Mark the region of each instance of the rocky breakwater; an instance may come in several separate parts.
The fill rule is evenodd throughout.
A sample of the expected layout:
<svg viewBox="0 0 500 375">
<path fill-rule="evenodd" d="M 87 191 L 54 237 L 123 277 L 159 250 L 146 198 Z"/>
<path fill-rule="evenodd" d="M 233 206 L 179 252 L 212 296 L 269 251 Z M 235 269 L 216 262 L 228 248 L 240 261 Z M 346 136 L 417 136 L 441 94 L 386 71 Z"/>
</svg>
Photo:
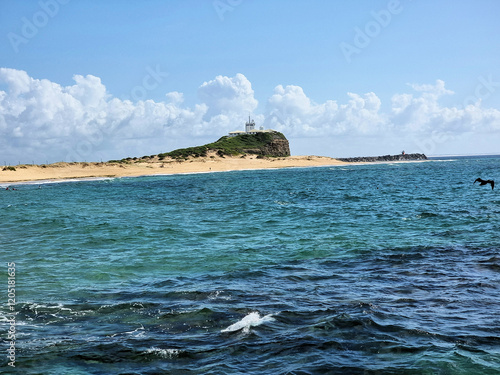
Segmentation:
<svg viewBox="0 0 500 375">
<path fill-rule="evenodd" d="M 360 157 L 342 158 L 338 158 L 338 160 L 346 162 L 383 162 L 406 161 L 412 161 L 427 160 L 427 156 L 425 154 L 415 153 L 410 154 L 388 155 L 381 156 L 369 157 Z"/>
</svg>

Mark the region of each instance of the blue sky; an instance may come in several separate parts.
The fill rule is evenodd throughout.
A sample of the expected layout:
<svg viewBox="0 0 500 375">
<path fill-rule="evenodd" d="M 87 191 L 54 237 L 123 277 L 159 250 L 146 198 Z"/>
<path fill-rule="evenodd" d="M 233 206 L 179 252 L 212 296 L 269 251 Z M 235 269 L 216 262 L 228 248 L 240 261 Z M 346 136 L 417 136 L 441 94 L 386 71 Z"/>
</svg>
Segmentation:
<svg viewBox="0 0 500 375">
<path fill-rule="evenodd" d="M 317 154 L 336 157 L 396 153 L 402 150 L 432 154 L 500 153 L 500 29 L 497 18 L 500 13 L 500 2 L 494 0 L 462 1 L 393 0 L 387 1 L 209 0 L 134 1 L 52 0 L 28 1 L 1 0 L 0 5 L 0 149 L 0 158 L 10 163 L 107 159 L 156 153 L 212 141 L 232 130 L 240 129 L 249 113 L 262 125 L 282 131 L 290 139 L 292 154 Z"/>
</svg>

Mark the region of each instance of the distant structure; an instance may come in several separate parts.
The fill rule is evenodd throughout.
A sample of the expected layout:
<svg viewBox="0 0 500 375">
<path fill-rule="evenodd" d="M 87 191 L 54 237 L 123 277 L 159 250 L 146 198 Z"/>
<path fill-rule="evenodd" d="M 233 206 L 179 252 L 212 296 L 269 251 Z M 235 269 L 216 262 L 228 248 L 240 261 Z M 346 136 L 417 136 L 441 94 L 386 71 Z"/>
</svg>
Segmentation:
<svg viewBox="0 0 500 375">
<path fill-rule="evenodd" d="M 270 129 L 265 129 L 262 127 L 258 128 L 260 129 L 255 129 L 255 121 L 250 118 L 250 115 L 248 120 L 245 124 L 245 131 L 238 131 L 240 130 L 229 132 L 229 136 L 232 137 L 245 134 L 270 133 L 273 133 L 277 131 Z"/>
<path fill-rule="evenodd" d="M 255 128 L 255 121 L 250 119 L 250 115 L 249 117 L 249 121 L 245 123 L 245 129 L 246 133 L 248 133 L 252 132 Z"/>
</svg>

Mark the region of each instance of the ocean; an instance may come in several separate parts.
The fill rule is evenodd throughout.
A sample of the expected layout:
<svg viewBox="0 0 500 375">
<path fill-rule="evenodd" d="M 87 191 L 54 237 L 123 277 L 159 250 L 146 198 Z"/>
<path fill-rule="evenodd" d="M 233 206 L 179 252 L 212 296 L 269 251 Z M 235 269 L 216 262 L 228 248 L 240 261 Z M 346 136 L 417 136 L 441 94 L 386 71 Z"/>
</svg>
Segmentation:
<svg viewBox="0 0 500 375">
<path fill-rule="evenodd" d="M 500 191 L 473 183 L 477 177 L 500 180 L 500 158 L 468 157 L 410 163 L 374 164 L 176 175 L 16 185 L 17 191 L 0 189 L 1 293 L 2 356 L 0 366 L 1 373 L 41 374 L 500 374 Z"/>
</svg>

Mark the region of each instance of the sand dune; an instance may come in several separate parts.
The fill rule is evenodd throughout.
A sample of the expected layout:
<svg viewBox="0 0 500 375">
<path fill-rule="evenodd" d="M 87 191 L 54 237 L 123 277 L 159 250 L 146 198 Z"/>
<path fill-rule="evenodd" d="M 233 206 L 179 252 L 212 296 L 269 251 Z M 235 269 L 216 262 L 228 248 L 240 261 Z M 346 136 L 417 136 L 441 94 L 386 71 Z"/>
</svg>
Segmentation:
<svg viewBox="0 0 500 375">
<path fill-rule="evenodd" d="M 47 165 L 26 165 L 14 166 L 15 170 L 4 168 L 0 169 L 0 183 L 12 183 L 25 181 L 52 180 L 97 177 L 117 177 L 151 175 L 225 171 L 296 167 L 306 167 L 349 164 L 332 158 L 316 156 L 294 156 L 279 158 L 258 158 L 254 155 L 230 157 L 220 157 L 214 154 L 210 154 L 206 157 L 179 161 L 171 159 L 157 160 L 159 159 L 138 160 L 127 163 L 58 163 Z"/>
</svg>

